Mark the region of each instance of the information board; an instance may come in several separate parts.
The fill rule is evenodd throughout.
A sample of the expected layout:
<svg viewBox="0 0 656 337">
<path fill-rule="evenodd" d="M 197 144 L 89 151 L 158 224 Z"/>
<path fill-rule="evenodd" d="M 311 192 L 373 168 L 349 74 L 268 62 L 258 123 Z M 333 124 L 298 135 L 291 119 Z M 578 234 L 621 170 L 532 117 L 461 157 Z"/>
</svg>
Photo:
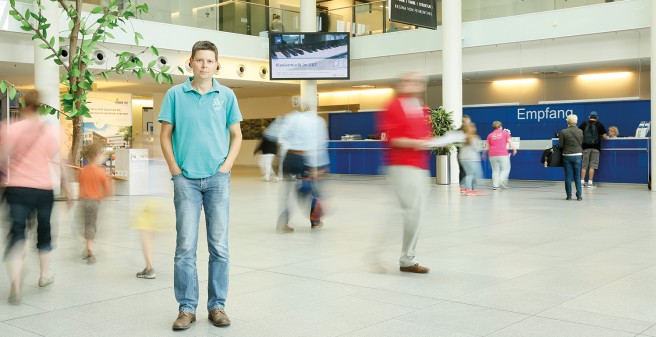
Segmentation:
<svg viewBox="0 0 656 337">
<path fill-rule="evenodd" d="M 436 0 L 390 0 L 389 4 L 390 12 L 390 21 L 398 22 L 433 29 L 437 29 L 437 17 Z"/>
</svg>

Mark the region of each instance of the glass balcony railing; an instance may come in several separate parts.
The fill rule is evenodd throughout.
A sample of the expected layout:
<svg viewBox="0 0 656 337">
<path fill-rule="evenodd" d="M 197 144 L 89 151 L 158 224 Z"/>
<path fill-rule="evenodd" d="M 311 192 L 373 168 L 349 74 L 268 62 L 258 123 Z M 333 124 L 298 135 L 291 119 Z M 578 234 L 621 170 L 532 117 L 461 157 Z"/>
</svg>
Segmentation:
<svg viewBox="0 0 656 337">
<path fill-rule="evenodd" d="M 266 36 L 267 32 L 272 30 L 272 21 L 277 31 L 294 32 L 300 31 L 300 4 L 296 2 L 284 4 L 280 2 L 273 6 L 265 4 L 270 2 L 266 0 L 139 0 L 138 3 L 148 3 L 149 13 L 142 15 L 140 19 L 150 21 L 249 35 Z M 387 0 L 356 0 L 356 5 L 331 9 L 332 0 L 320 3 L 329 9 L 317 9 L 317 25 L 319 31 L 332 32 L 349 32 L 354 36 L 359 36 L 392 32 L 402 30 L 416 29 L 415 26 L 389 21 Z M 462 0 L 462 17 L 464 22 L 519 15 L 554 10 L 629 0 Z M 90 11 L 94 6 L 106 4 L 108 0 L 83 0 L 84 10 Z M 441 22 L 441 9 L 443 0 L 435 0 L 438 11 L 438 26 Z M 34 0 L 16 0 L 19 2 L 32 3 Z M 126 3 L 131 0 L 119 0 Z"/>
<path fill-rule="evenodd" d="M 533 13 L 554 10 L 576 7 L 595 5 L 605 3 L 624 1 L 631 1 L 629 0 L 514 0 L 510 1 L 496 0 L 462 0 L 462 12 L 463 22 L 474 21 L 488 19 L 511 16 Z"/>
</svg>

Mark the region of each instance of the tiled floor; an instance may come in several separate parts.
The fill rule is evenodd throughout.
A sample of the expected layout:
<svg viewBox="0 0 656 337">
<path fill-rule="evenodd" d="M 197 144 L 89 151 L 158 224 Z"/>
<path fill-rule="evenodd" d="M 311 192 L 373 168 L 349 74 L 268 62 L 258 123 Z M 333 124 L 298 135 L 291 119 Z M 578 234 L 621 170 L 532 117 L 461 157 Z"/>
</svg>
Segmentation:
<svg viewBox="0 0 656 337">
<path fill-rule="evenodd" d="M 428 275 L 400 274 L 397 262 L 400 246 L 400 213 L 384 179 L 368 177 L 334 177 L 327 182 L 326 218 L 323 230 L 311 231 L 303 215 L 297 212 L 290 224 L 297 229 L 293 234 L 280 235 L 274 231 L 278 207 L 278 183 L 261 181 L 254 169 L 238 168 L 233 173 L 230 246 L 232 264 L 227 312 L 234 323 L 228 328 L 215 328 L 206 318 L 207 252 L 203 229 L 198 247 L 201 296 L 197 322 L 186 332 L 172 332 L 170 327 L 178 312 L 172 289 L 172 269 L 175 235 L 173 231 L 158 234 L 155 240 L 157 280 L 136 279 L 134 274 L 143 268 L 139 233 L 129 228 L 134 214 L 138 212 L 144 197 L 111 197 L 101 211 L 97 248 L 98 264 L 88 265 L 81 260 L 82 244 L 76 237 L 75 210 L 66 210 L 60 202 L 55 213 L 57 249 L 52 253 L 56 282 L 48 288 L 37 287 L 38 261 L 34 250 L 28 252 L 22 306 L 11 306 L 3 300 L 8 296 L 8 280 L 4 268 L 0 273 L 0 336 L 363 336 L 496 336 L 592 337 L 613 336 L 656 336 L 656 198 L 642 186 L 600 184 L 598 189 L 585 190 L 583 202 L 565 201 L 562 184 L 539 182 L 513 182 L 511 190 L 491 191 L 485 196 L 468 197 L 460 195 L 456 186 L 431 186 L 431 192 L 418 249 L 421 262 L 433 268 Z M 172 207 L 159 218 L 173 230 L 174 226 Z M 170 181 L 159 180 L 160 195 L 169 194 Z"/>
</svg>

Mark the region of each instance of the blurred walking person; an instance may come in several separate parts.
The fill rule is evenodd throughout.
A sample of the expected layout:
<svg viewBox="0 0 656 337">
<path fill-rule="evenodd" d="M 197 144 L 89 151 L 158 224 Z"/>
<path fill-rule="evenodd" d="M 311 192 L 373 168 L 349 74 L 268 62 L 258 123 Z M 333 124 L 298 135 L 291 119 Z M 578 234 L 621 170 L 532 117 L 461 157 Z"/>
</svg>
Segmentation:
<svg viewBox="0 0 656 337">
<path fill-rule="evenodd" d="M 426 146 L 426 141 L 432 136 L 426 119 L 426 109 L 422 100 L 426 87 L 425 78 L 415 73 L 403 74 L 397 83 L 396 96 L 387 107 L 379 116 L 378 125 L 380 132 L 385 132 L 387 136 L 387 144 L 389 148 L 386 155 L 386 162 L 391 185 L 400 202 L 403 219 L 403 241 L 400 261 L 400 272 L 428 273 L 430 269 L 419 264 L 415 251 L 419 235 L 421 219 L 428 194 L 428 187 L 427 183 L 429 175 L 428 167 L 429 155 Z"/>
<path fill-rule="evenodd" d="M 55 281 L 49 269 L 49 254 L 53 247 L 51 236 L 51 214 L 53 206 L 53 186 L 50 170 L 50 163 L 56 160 L 59 148 L 59 136 L 56 128 L 46 125 L 38 115 L 38 110 L 41 104 L 39 92 L 34 90 L 26 93 L 24 97 L 24 106 L 20 113 L 20 120 L 10 125 L 2 140 L 3 157 L 9 159 L 8 169 L 4 170 L 6 187 L 5 194 L 9 209 L 11 227 L 4 255 L 11 284 L 9 300 L 11 304 L 18 305 L 21 301 L 21 274 L 24 261 L 26 234 L 26 223 L 31 214 L 36 213 L 37 225 L 37 247 L 39 254 L 40 268 L 39 287 L 46 287 Z M 64 170 L 62 170 L 64 192 L 68 197 L 68 187 Z"/>
<path fill-rule="evenodd" d="M 295 229 L 289 226 L 291 211 L 290 192 L 300 179 L 301 184 L 297 191 L 301 201 L 307 198 L 310 202 L 310 223 L 311 229 L 320 229 L 323 225 L 323 212 L 320 182 L 323 176 L 327 171 L 329 160 L 327 152 L 328 134 L 325 120 L 317 115 L 316 108 L 303 101 L 299 110 L 285 116 L 279 139 L 280 146 L 285 150 L 283 165 L 283 177 L 284 183 L 282 187 L 281 204 L 281 213 L 278 219 L 276 230 L 279 233 L 291 233 Z"/>
<path fill-rule="evenodd" d="M 461 185 L 464 186 L 464 193 L 468 196 L 483 195 L 478 191 L 476 190 L 477 184 L 477 180 L 482 177 L 481 156 L 481 148 L 480 144 L 481 140 L 477 133 L 476 126 L 470 122 L 463 125 L 461 129 L 464 133 L 466 138 L 465 143 L 460 148 L 458 152 L 460 165 L 464 168 L 465 176 L 461 181 Z"/>
<path fill-rule="evenodd" d="M 85 147 L 82 152 L 82 156 L 86 159 L 87 163 L 80 171 L 79 177 L 80 191 L 79 207 L 85 241 L 85 251 L 84 258 L 88 264 L 92 264 L 96 262 L 96 257 L 93 250 L 93 241 L 95 237 L 97 229 L 97 220 L 101 200 L 111 195 L 113 190 L 112 183 L 110 179 L 100 165 L 106 161 L 107 157 L 103 150 L 103 144 L 97 142 L 93 142 Z"/>
<path fill-rule="evenodd" d="M 263 181 L 270 181 L 273 177 L 273 180 L 277 181 L 279 176 L 274 173 L 273 166 L 273 162 L 278 152 L 278 145 L 277 141 L 281 125 L 280 118 L 276 118 L 263 132 L 261 141 L 254 151 L 254 155 L 260 152 L 262 153 L 258 159 L 258 163 L 263 176 Z"/>
</svg>

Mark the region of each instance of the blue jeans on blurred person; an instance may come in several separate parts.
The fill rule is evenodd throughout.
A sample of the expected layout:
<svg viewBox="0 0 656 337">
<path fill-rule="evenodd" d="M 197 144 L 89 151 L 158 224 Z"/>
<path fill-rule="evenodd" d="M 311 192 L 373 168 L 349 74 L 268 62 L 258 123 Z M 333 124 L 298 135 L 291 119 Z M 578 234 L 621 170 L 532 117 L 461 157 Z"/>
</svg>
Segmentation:
<svg viewBox="0 0 656 337">
<path fill-rule="evenodd" d="M 205 212 L 209 258 L 208 297 L 208 311 L 218 308 L 224 308 L 228 290 L 229 261 L 228 240 L 230 174 L 218 172 L 211 177 L 199 179 L 188 179 L 181 174 L 173 177 L 174 187 L 174 200 L 176 215 L 176 225 L 177 237 L 174 264 L 174 288 L 176 300 L 179 304 L 179 311 L 195 313 L 198 303 L 199 294 L 198 277 L 196 265 L 196 257 L 200 215 L 202 207 Z"/>
<path fill-rule="evenodd" d="M 563 156 L 563 165 L 565 172 L 565 188 L 567 197 L 572 197 L 572 192 L 571 185 L 573 179 L 576 187 L 576 195 L 578 199 L 582 196 L 581 181 L 580 179 L 581 177 L 582 155 L 576 155 L 574 156 Z"/>
</svg>

